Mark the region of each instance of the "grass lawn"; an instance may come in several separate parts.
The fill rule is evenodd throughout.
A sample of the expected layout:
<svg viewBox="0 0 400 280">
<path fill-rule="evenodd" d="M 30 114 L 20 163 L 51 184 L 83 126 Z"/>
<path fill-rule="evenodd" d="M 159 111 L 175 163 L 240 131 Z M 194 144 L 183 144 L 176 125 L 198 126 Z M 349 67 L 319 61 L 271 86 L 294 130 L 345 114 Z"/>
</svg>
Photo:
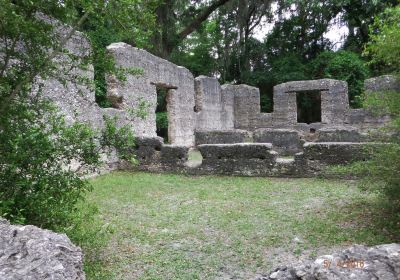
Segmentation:
<svg viewBox="0 0 400 280">
<path fill-rule="evenodd" d="M 86 199 L 97 204 L 100 210 L 99 218 L 110 230 L 108 242 L 97 257 L 102 261 L 101 271 L 88 279 L 110 278 L 119 279 L 251 279 L 275 266 L 299 259 L 329 253 L 353 243 L 374 244 L 395 241 L 396 237 L 391 228 L 381 228 L 385 221 L 383 214 L 378 216 L 375 211 L 378 199 L 376 195 L 361 192 L 352 181 L 344 181 L 313 179 L 281 179 L 207 176 L 191 177 L 181 175 L 117 172 L 91 179 L 94 189 Z"/>
</svg>

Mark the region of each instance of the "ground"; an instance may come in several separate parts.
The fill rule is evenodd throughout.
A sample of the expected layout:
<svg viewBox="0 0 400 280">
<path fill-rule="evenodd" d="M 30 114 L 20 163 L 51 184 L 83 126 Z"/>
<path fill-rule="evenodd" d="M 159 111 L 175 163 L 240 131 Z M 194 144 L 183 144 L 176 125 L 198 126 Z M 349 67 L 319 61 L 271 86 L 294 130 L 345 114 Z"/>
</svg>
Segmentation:
<svg viewBox="0 0 400 280">
<path fill-rule="evenodd" d="M 377 201 L 377 195 L 360 192 L 354 181 L 346 181 L 315 179 L 283 179 L 205 176 L 191 177 L 180 175 L 117 172 L 91 179 L 94 189 L 88 196 L 88 200 L 97 204 L 100 210 L 100 219 L 111 231 L 107 245 L 101 249 L 99 257 L 103 262 L 101 270 L 108 278 L 123 279 L 252 279 L 276 266 L 302 259 L 327 254 L 355 243 L 372 245 L 391 241 L 395 239 L 388 230 L 383 233 L 379 223 L 384 221 L 382 217 L 375 217 L 372 210 Z"/>
</svg>

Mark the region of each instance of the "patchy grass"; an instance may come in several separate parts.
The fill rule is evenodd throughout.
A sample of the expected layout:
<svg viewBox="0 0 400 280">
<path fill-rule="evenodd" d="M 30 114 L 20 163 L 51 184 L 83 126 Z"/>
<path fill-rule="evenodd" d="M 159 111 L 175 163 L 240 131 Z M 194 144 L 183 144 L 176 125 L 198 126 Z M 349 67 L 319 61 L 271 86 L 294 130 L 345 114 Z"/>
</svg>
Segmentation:
<svg viewBox="0 0 400 280">
<path fill-rule="evenodd" d="M 118 172 L 98 177 L 92 180 L 94 191 L 87 196 L 89 202 L 96 203 L 100 210 L 100 218 L 111 231 L 107 245 L 102 249 L 98 257 L 104 263 L 96 277 L 88 275 L 89 279 L 100 279 L 103 274 L 105 279 L 193 279 L 251 279 L 259 273 L 268 271 L 273 266 L 303 258 L 313 257 L 318 254 L 325 254 L 353 243 L 372 244 L 395 241 L 398 224 L 381 230 L 386 218 L 374 212 L 379 198 L 375 195 L 360 192 L 354 182 L 316 179 L 279 179 L 205 176 L 199 177 L 189 177 L 181 175 Z M 89 262 L 88 272 L 94 270 Z"/>
</svg>

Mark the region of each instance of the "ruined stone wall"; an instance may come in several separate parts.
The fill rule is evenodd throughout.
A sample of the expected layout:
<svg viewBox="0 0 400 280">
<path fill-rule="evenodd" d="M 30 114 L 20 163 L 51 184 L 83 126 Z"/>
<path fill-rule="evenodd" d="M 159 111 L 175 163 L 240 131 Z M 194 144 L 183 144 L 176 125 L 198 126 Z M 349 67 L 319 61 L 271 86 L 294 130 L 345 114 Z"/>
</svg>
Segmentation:
<svg viewBox="0 0 400 280">
<path fill-rule="evenodd" d="M 220 84 L 216 78 L 213 78 L 204 76 L 200 76 L 195 79 L 195 97 L 196 127 L 195 125 L 196 130 L 203 130 L 207 131 L 212 130 L 223 130 L 222 119 L 222 97 Z"/>
<path fill-rule="evenodd" d="M 222 85 L 221 88 L 221 100 L 222 106 L 221 125 L 223 130 L 229 130 L 234 129 L 234 94 L 230 89 L 230 85 Z"/>
<path fill-rule="evenodd" d="M 85 69 L 78 67 L 80 63 L 91 54 L 91 47 L 88 39 L 80 32 L 76 31 L 66 43 L 65 48 L 72 55 L 77 59 L 73 60 L 66 54 L 61 54 L 56 57 L 55 61 L 59 68 L 60 81 L 54 78 L 45 80 L 37 80 L 36 86 L 34 86 L 34 91 L 38 90 L 38 85 L 41 85 L 41 93 L 43 97 L 51 99 L 58 107 L 61 113 L 65 115 L 66 122 L 70 124 L 76 121 L 87 123 L 91 125 L 95 128 L 101 128 L 103 125 L 103 114 L 100 108 L 95 101 L 95 97 L 94 88 L 88 84 L 76 82 L 82 77 L 92 81 L 94 76 L 93 67 L 90 63 Z M 54 26 L 54 31 L 60 39 L 64 38 L 70 32 L 72 28 L 42 14 L 37 14 L 38 17 Z M 64 84 L 60 80 L 63 80 Z"/>
<path fill-rule="evenodd" d="M 380 127 L 387 123 L 391 118 L 388 116 L 377 116 L 365 109 L 351 109 L 348 114 L 348 118 L 347 122 L 352 125 L 353 125 L 362 130 L 367 129 Z M 394 76 L 390 75 L 385 75 L 383 76 L 376 77 L 365 80 L 364 85 L 364 90 L 367 95 L 375 92 L 388 91 L 395 91 L 400 92 L 400 80 Z"/>
<path fill-rule="evenodd" d="M 349 106 L 347 87 L 347 83 L 346 82 L 329 79 L 320 79 L 322 80 L 299 81 L 284 83 L 274 87 L 274 101 L 273 122 L 274 126 L 283 125 L 297 125 L 297 112 L 296 93 L 298 92 L 311 91 L 321 91 L 321 123 L 326 124 L 333 124 L 337 125 L 344 124 Z"/>
<path fill-rule="evenodd" d="M 124 43 L 114 43 L 106 48 L 113 55 L 117 67 L 132 68 L 138 68 L 143 70 L 143 75 L 132 75 L 128 74 L 125 82 L 119 81 L 112 77 L 108 77 L 108 89 L 110 97 L 120 101 L 118 107 L 124 109 L 131 109 L 138 108 L 139 104 L 145 102 L 148 106 L 148 113 L 144 119 L 136 118 L 133 124 L 136 134 L 140 136 L 156 137 L 156 131 L 155 114 L 157 95 L 156 90 L 156 86 L 168 89 L 167 100 L 167 105 L 169 124 L 168 130 L 169 141 L 174 144 L 185 145 L 189 146 L 194 144 L 195 115 L 194 111 L 195 103 L 194 80 L 193 75 L 185 68 L 176 65 L 153 55 L 143 50 L 136 48 Z"/>
</svg>

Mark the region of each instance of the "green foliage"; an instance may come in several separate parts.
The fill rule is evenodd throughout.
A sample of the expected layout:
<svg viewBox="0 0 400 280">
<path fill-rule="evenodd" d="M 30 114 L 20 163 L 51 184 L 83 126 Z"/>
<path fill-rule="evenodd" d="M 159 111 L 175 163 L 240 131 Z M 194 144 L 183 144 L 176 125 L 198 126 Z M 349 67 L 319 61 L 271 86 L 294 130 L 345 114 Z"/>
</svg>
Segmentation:
<svg viewBox="0 0 400 280">
<path fill-rule="evenodd" d="M 157 112 L 156 115 L 156 123 L 157 129 L 169 128 L 168 127 L 168 117 L 167 112 Z"/>
<path fill-rule="evenodd" d="M 58 229 L 66 227 L 71 224 L 77 211 L 76 204 L 84 199 L 85 194 L 92 189 L 83 176 L 93 171 L 101 164 L 100 153 L 105 147 L 108 151 L 114 147 L 121 158 L 130 160 L 134 142 L 132 132 L 126 127 L 116 128 L 116 123 L 105 120 L 106 126 L 103 131 L 95 131 L 87 125 L 78 123 L 68 124 L 51 103 L 43 98 L 42 91 L 43 85 L 37 80 L 54 78 L 65 84 L 67 71 L 86 67 L 88 60 L 75 57 L 66 50 L 66 42 L 90 15 L 109 17 L 115 19 L 118 3 L 132 4 L 132 1 L 117 1 L 108 6 L 104 1 L 63 1 L 63 3 L 51 1 L 12 1 L 0 0 L 1 11 L 0 37 L 5 40 L 0 46 L 0 53 L 5 54 L 0 57 L 0 215 L 14 222 L 32 224 L 51 229 Z M 54 27 L 37 17 L 40 12 L 50 15 L 67 22 L 73 26 L 72 30 L 61 40 L 53 30 Z M 60 68 L 56 59 L 61 53 L 70 59 L 71 69 Z M 75 83 L 87 83 L 86 79 L 78 76 Z"/>
<path fill-rule="evenodd" d="M 400 208 L 400 102 L 400 97 L 399 92 L 388 92 L 381 92 L 369 93 L 364 100 L 364 106 L 376 115 L 390 115 L 392 119 L 391 122 L 379 131 L 380 139 L 385 144 L 375 151 L 372 158 L 369 162 L 352 165 L 352 171 L 362 175 L 362 179 L 361 186 L 366 189 L 376 191 L 385 194 L 391 205 L 398 209 Z M 378 17 L 374 26 L 377 33 L 371 34 L 371 39 L 366 48 L 366 52 L 371 58 L 371 63 L 382 63 L 388 67 L 388 69 L 396 73 L 400 73 L 400 65 L 398 61 L 400 39 L 399 30 L 400 9 L 398 7 L 391 9 L 387 9 L 383 15 Z"/>
<path fill-rule="evenodd" d="M 336 79 L 346 81 L 348 84 L 350 105 L 354 108 L 357 108 L 361 106 L 360 99 L 363 92 L 364 80 L 369 76 L 369 71 L 363 60 L 355 53 L 347 51 L 342 51 L 334 52 L 326 51 L 317 56 L 314 60 L 311 61 L 309 66 L 310 76 L 315 79 L 328 78 Z"/>
<path fill-rule="evenodd" d="M 84 269 L 87 279 L 106 280 L 114 279 L 112 273 L 106 269 L 106 263 L 102 255 L 102 250 L 107 244 L 113 231 L 112 226 L 102 221 L 97 204 L 89 201 L 85 201 L 77 204 L 77 210 L 70 215 L 70 221 L 69 225 L 55 228 L 55 231 L 65 233 L 71 240 L 75 244 L 82 248 L 85 254 L 84 261 Z"/>
<path fill-rule="evenodd" d="M 183 65 L 189 69 L 195 76 L 203 75 L 212 76 L 216 73 L 218 61 L 214 57 L 215 54 L 212 49 L 216 42 L 217 44 L 219 27 L 216 21 L 210 21 L 205 23 L 203 28 L 201 28 L 192 36 L 184 41 L 179 48 L 174 50 L 171 55 L 170 60 L 179 65 Z"/>
<path fill-rule="evenodd" d="M 156 7 L 158 1 L 154 0 L 150 1 L 132 0 L 127 1 L 113 1 L 113 5 L 107 8 L 104 13 L 97 14 L 90 16 L 81 29 L 87 34 L 91 42 L 93 53 L 94 77 L 95 78 L 96 100 L 100 107 L 111 107 L 112 105 L 106 96 L 107 88 L 105 76 L 108 74 L 112 74 L 122 81 L 126 79 L 126 74 L 130 74 L 135 75 L 142 74 L 142 71 L 138 69 L 125 69 L 117 68 L 112 57 L 107 54 L 106 47 L 112 43 L 123 41 L 139 47 L 148 47 L 150 37 L 154 28 L 155 19 L 153 13 Z M 105 1 L 103 5 L 107 5 Z"/>
<path fill-rule="evenodd" d="M 371 41 L 366 46 L 364 54 L 372 58 L 370 62 L 375 68 L 381 68 L 380 72 L 387 73 L 400 71 L 400 59 L 399 61 L 400 53 L 400 5 L 396 7 L 388 9 L 380 16 L 376 18 L 374 25 L 370 26 Z"/>
<path fill-rule="evenodd" d="M 86 170 L 82 175 L 93 170 L 100 162 L 96 146 L 94 133 L 88 126 L 81 124 L 66 125 L 64 119 L 55 113 L 48 103 L 42 102 L 33 105 L 18 102 L 14 102 L 0 120 L 2 132 L 0 136 L 0 203 L 0 215 L 14 222 L 31 223 L 42 227 L 51 228 L 55 225 L 65 225 L 71 212 L 75 210 L 75 204 L 83 198 L 85 192 L 92 188 L 85 180 L 80 179 L 79 174 L 69 165 L 76 164 L 81 168 Z"/>
<path fill-rule="evenodd" d="M 347 171 L 358 175 L 362 178 L 360 186 L 366 190 L 378 192 L 385 195 L 390 202 L 391 205 L 397 208 L 400 207 L 400 137 L 400 103 L 399 92 L 376 92 L 368 95 L 364 102 L 364 106 L 376 115 L 390 115 L 393 119 L 387 126 L 379 130 L 375 138 L 384 143 L 372 151 L 373 156 L 372 159 L 366 162 L 361 162 L 353 164 Z"/>
<path fill-rule="evenodd" d="M 102 146 L 100 147 L 115 148 L 119 158 L 125 160 L 129 161 L 134 164 L 136 161 L 134 155 L 135 139 L 131 127 L 127 126 L 117 127 L 117 118 L 115 117 L 113 118 L 105 116 L 104 118 L 105 126 L 101 134 L 100 145 Z"/>
<path fill-rule="evenodd" d="M 137 106 L 134 108 L 129 108 L 125 110 L 130 114 L 130 116 L 134 118 L 138 118 L 143 120 L 148 116 L 152 106 L 151 102 L 146 101 L 144 98 L 140 97 L 138 100 Z"/>
<path fill-rule="evenodd" d="M 283 56 L 278 57 L 271 62 L 272 70 L 271 70 L 274 83 L 277 84 L 286 82 L 290 81 L 307 80 L 306 67 L 299 56 L 292 54 L 287 54 Z"/>
</svg>

